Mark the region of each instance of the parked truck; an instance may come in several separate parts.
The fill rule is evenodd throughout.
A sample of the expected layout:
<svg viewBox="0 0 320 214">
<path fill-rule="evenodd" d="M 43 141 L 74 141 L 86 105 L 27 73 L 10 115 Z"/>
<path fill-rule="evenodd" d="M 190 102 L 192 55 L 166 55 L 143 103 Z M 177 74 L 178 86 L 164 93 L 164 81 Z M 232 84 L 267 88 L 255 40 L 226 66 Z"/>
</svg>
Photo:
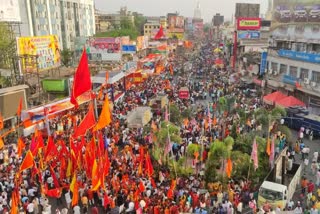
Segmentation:
<svg viewBox="0 0 320 214">
<path fill-rule="evenodd" d="M 297 187 L 299 184 L 301 177 L 301 173 L 302 167 L 300 164 L 292 163 L 290 159 L 289 161 L 286 156 L 287 148 L 280 153 L 276 160 L 273 168 L 265 179 L 260 187 L 258 197 L 258 206 L 261 207 L 267 203 L 273 208 L 280 207 L 281 209 L 285 208 L 287 203 L 292 199 Z"/>
</svg>

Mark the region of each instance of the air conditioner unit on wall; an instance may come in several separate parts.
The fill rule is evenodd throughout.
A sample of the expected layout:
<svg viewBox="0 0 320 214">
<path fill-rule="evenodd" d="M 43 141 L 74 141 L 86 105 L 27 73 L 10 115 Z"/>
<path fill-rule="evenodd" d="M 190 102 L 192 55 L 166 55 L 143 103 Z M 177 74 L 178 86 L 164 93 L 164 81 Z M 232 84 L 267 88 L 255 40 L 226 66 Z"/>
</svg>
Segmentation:
<svg viewBox="0 0 320 214">
<path fill-rule="evenodd" d="M 278 75 L 280 73 L 277 71 L 273 71 L 274 76 L 275 75 Z"/>
<path fill-rule="evenodd" d="M 309 85 L 310 81 L 308 78 L 304 78 L 304 84 Z"/>
<path fill-rule="evenodd" d="M 269 69 L 268 73 L 271 74 L 273 73 L 272 69 Z"/>
<path fill-rule="evenodd" d="M 311 82 L 311 86 L 314 87 L 316 87 L 317 83 L 316 85 L 316 82 Z"/>
</svg>

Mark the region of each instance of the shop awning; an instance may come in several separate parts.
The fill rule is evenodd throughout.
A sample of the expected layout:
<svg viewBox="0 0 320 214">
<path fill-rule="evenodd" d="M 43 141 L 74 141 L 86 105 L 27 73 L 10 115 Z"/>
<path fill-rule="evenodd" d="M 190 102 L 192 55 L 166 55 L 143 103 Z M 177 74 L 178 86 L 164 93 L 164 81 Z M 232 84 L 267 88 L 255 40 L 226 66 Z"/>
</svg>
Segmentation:
<svg viewBox="0 0 320 214">
<path fill-rule="evenodd" d="M 267 104 L 271 105 L 275 104 L 276 100 L 277 101 L 283 100 L 281 99 L 288 97 L 282 93 L 278 91 L 275 92 L 270 94 L 269 94 L 263 97 L 263 101 Z"/>
<path fill-rule="evenodd" d="M 292 96 L 288 96 L 290 97 L 287 97 L 275 102 L 276 105 L 279 106 L 286 108 L 296 106 L 306 107 L 305 103 L 304 103 L 300 100 Z"/>
</svg>

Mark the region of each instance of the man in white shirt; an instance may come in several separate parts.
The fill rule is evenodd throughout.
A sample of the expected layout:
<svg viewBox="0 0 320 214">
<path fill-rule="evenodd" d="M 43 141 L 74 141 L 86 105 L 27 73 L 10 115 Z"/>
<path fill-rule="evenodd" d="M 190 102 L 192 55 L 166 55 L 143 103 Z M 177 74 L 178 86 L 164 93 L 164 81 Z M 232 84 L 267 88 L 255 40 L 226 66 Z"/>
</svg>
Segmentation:
<svg viewBox="0 0 320 214">
<path fill-rule="evenodd" d="M 34 212 L 34 204 L 32 202 L 27 205 L 27 210 L 29 214 Z"/>
</svg>

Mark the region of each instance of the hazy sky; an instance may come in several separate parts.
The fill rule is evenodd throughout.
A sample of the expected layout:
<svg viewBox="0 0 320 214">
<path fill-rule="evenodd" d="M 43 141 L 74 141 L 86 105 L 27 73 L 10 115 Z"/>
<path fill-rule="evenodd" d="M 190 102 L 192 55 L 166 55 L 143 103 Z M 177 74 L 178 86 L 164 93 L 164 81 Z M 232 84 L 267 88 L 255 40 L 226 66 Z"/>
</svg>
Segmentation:
<svg viewBox="0 0 320 214">
<path fill-rule="evenodd" d="M 96 9 L 114 13 L 119 10 L 121 6 L 127 6 L 128 10 L 142 13 L 147 16 L 163 16 L 170 12 L 174 12 L 178 11 L 182 15 L 186 17 L 193 17 L 194 9 L 196 5 L 197 0 L 95 0 L 95 5 Z M 267 6 L 267 0 L 199 0 L 202 14 L 202 17 L 207 21 L 211 20 L 214 14 L 219 13 L 225 16 L 225 19 L 230 20 L 233 13 L 235 13 L 235 3 L 261 3 L 260 13 L 265 13 Z"/>
</svg>

